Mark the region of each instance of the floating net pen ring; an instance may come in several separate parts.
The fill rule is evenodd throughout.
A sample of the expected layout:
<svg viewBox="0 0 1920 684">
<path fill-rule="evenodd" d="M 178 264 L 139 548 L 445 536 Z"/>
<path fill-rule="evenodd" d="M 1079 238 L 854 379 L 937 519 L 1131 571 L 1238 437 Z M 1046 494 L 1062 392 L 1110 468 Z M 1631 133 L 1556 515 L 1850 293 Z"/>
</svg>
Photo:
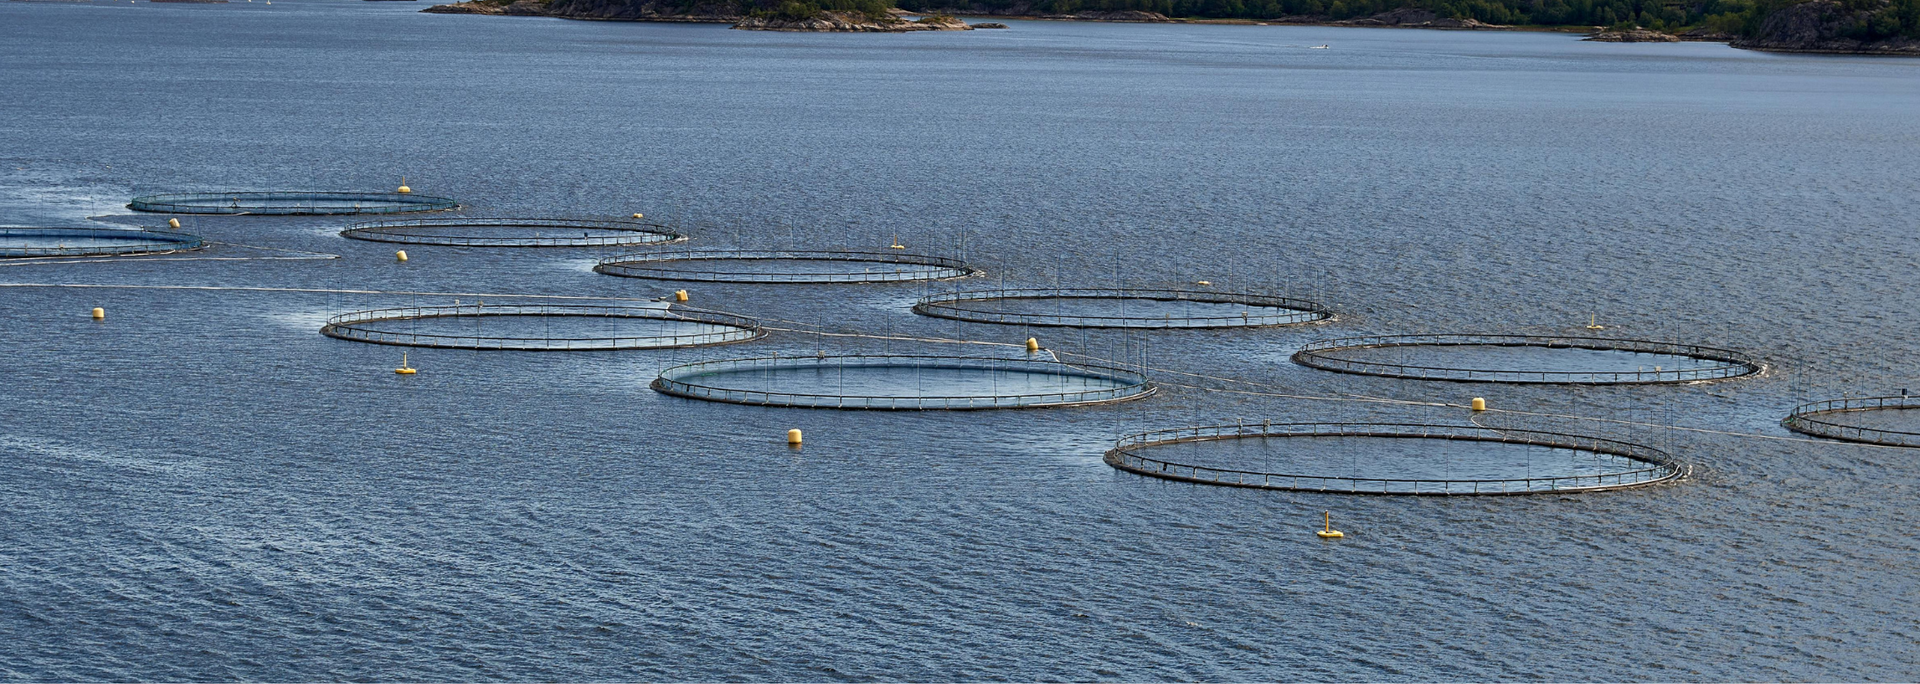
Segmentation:
<svg viewBox="0 0 1920 684">
<path fill-rule="evenodd" d="M 680 348 L 745 342 L 766 334 L 756 319 L 721 312 L 650 307 L 568 304 L 448 305 L 444 306 L 415 306 L 351 312 L 330 318 L 319 332 L 333 338 L 388 345 L 461 349 L 537 351 L 602 351 Z M 509 318 L 520 321 L 537 320 L 550 325 L 551 321 L 610 320 L 626 323 L 651 323 L 661 328 L 653 334 L 605 335 L 488 335 L 482 326 L 489 319 Z M 476 321 L 474 333 L 431 330 L 420 332 L 407 327 L 421 321 L 444 322 L 462 319 Z"/>
<path fill-rule="evenodd" d="M 1339 338 L 1308 343 L 1290 357 L 1296 363 L 1321 370 L 1406 379 L 1531 384 L 1637 384 L 1678 383 L 1735 378 L 1755 374 L 1764 368 L 1760 361 L 1740 351 L 1697 345 L 1640 340 L 1562 336 L 1462 334 L 1422 334 Z M 1707 363 L 1698 367 L 1625 370 L 1531 370 L 1448 367 L 1359 360 L 1339 357 L 1339 353 L 1359 350 L 1415 347 L 1465 347 L 1570 349 L 1668 356 L 1687 361 Z"/>
<path fill-rule="evenodd" d="M 1510 495 L 1601 491 L 1640 487 L 1674 480 L 1684 475 L 1684 468 L 1666 452 L 1649 446 L 1599 437 L 1536 430 L 1433 424 L 1320 422 L 1270 423 L 1171 428 L 1135 434 L 1122 438 L 1103 458 L 1112 468 L 1144 476 L 1192 483 L 1244 488 L 1353 494 L 1449 496 L 1474 495 Z M 1589 454 L 1619 467 L 1604 472 L 1558 476 L 1457 479 L 1449 478 L 1386 478 L 1301 474 L 1218 468 L 1157 458 L 1151 455 L 1155 449 L 1174 445 L 1230 440 L 1272 438 L 1289 439 L 1320 437 L 1459 441 L 1549 448 Z"/>
<path fill-rule="evenodd" d="M 470 247 L 603 247 L 671 244 L 683 241 L 688 237 L 663 225 L 630 220 L 614 220 L 525 218 L 435 217 L 431 218 L 372 221 L 353 224 L 339 233 L 344 237 L 375 242 Z"/>
<path fill-rule="evenodd" d="M 135 211 L 178 214 L 328 215 L 405 213 L 448 210 L 459 206 L 455 200 L 411 193 L 382 192 L 243 191 L 158 194 L 136 197 L 126 206 Z"/>
<path fill-rule="evenodd" d="M 123 256 L 163 254 L 200 249 L 205 246 L 201 238 L 186 234 L 143 230 L 41 227 L 0 227 L 0 258 L 72 257 L 87 256 Z"/>
<path fill-rule="evenodd" d="M 1077 406 L 1125 401 L 1149 396 L 1156 391 L 1142 372 L 1100 365 L 1009 358 L 884 355 L 766 357 L 689 363 L 663 370 L 650 386 L 658 392 L 678 397 L 736 404 L 806 408 L 899 410 L 969 410 Z M 972 388 L 968 393 L 951 391 L 954 386 Z M 928 374 L 936 387 L 926 388 Z M 849 373 L 855 386 L 847 386 Z"/>
<path fill-rule="evenodd" d="M 1322 321 L 1332 318 L 1332 312 L 1317 303 L 1295 298 L 1259 294 L 1135 288 L 1027 288 L 939 293 L 922 298 L 911 308 L 916 314 L 969 322 L 1044 327 L 1109 328 L 1214 328 L 1280 326 Z M 1016 311 L 997 311 L 981 304 L 992 302 L 1014 302 L 1040 300 L 1150 300 L 1155 302 L 1213 304 L 1250 307 L 1238 312 L 1220 312 L 1175 316 L 1170 312 L 1163 315 L 1094 315 L 1060 312 Z"/>
<path fill-rule="evenodd" d="M 598 273 L 625 277 L 702 282 L 773 283 L 870 283 L 943 280 L 976 276 L 983 273 L 957 259 L 908 253 L 808 250 L 692 250 L 688 251 L 618 255 L 604 259 L 593 269 Z"/>
<path fill-rule="evenodd" d="M 1920 447 L 1920 432 L 1848 424 L 1834 420 L 1836 416 L 1879 411 L 1894 411 L 1920 408 L 1920 397 L 1896 396 L 1836 399 L 1812 402 L 1796 406 L 1782 422 L 1785 427 L 1793 431 L 1808 435 L 1844 441 L 1902 447 Z"/>
</svg>

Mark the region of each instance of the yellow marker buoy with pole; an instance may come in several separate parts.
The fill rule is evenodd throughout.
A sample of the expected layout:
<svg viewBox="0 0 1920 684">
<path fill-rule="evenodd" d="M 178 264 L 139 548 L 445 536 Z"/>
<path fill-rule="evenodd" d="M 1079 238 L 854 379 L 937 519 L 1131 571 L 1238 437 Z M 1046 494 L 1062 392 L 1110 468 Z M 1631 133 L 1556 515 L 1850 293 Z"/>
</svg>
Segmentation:
<svg viewBox="0 0 1920 684">
<path fill-rule="evenodd" d="M 787 443 L 791 446 L 801 446 L 803 439 L 803 435 L 800 429 L 795 428 L 787 431 Z"/>
<path fill-rule="evenodd" d="M 677 290 L 674 294 L 675 302 L 688 302 L 690 298 L 687 290 Z"/>
<path fill-rule="evenodd" d="M 411 190 L 409 186 L 406 183 L 404 175 L 401 184 L 397 189 L 397 192 L 403 194 L 410 194 Z"/>
<path fill-rule="evenodd" d="M 1590 322 L 1585 328 L 1591 330 L 1601 330 L 1606 328 L 1604 326 L 1597 324 L 1597 315 L 1593 314 L 1590 314 Z"/>
<path fill-rule="evenodd" d="M 1341 531 L 1333 530 L 1330 525 L 1330 510 L 1325 513 L 1324 529 L 1320 531 L 1316 531 L 1317 536 L 1324 539 L 1334 539 L 1343 538 L 1344 534 Z"/>
<path fill-rule="evenodd" d="M 395 253 L 397 261 L 403 263 L 408 261 L 408 255 L 404 250 L 400 250 Z"/>
<path fill-rule="evenodd" d="M 890 245 L 890 249 L 899 249 L 903 250 L 907 248 L 904 245 L 900 244 L 897 238 L 897 233 L 893 238 L 893 239 Z"/>
<path fill-rule="evenodd" d="M 177 218 L 169 218 L 168 223 L 169 227 L 173 229 L 180 229 L 181 225 Z"/>
<path fill-rule="evenodd" d="M 1484 398 L 1476 397 L 1471 400 L 1471 410 L 1475 412 L 1481 412 L 1487 410 L 1486 400 Z"/>
<path fill-rule="evenodd" d="M 104 320 L 105 316 L 104 308 L 96 307 L 91 310 L 91 316 L 93 320 Z"/>
<path fill-rule="evenodd" d="M 403 362 L 401 367 L 395 369 L 393 373 L 404 375 L 411 375 L 416 374 L 417 371 L 409 366 L 407 362 L 407 355 L 403 351 Z"/>
</svg>

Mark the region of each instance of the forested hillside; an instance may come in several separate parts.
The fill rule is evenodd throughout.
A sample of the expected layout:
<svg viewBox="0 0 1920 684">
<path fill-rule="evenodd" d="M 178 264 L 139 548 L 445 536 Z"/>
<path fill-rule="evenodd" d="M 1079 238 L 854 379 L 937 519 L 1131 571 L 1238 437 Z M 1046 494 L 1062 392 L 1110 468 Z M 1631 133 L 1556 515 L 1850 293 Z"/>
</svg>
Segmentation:
<svg viewBox="0 0 1920 684">
<path fill-rule="evenodd" d="M 1090 12 L 1143 11 L 1179 18 L 1234 18 L 1268 20 L 1290 17 L 1318 17 L 1333 21 L 1364 17 L 1404 8 L 1427 9 L 1443 17 L 1474 20 L 1494 24 L 1549 26 L 1611 26 L 1637 25 L 1656 30 L 1678 31 L 1696 27 L 1732 36 L 1759 36 L 1769 16 L 1783 9 L 1804 4 L 1819 6 L 1823 15 L 1841 24 L 1832 28 L 1849 38 L 1875 40 L 1897 37 L 1920 38 L 1920 0 L 1821 0 L 1811 3 L 1782 0 L 899 0 L 899 6 L 910 11 L 956 11 L 985 14 L 1026 15 L 1067 15 Z"/>
</svg>

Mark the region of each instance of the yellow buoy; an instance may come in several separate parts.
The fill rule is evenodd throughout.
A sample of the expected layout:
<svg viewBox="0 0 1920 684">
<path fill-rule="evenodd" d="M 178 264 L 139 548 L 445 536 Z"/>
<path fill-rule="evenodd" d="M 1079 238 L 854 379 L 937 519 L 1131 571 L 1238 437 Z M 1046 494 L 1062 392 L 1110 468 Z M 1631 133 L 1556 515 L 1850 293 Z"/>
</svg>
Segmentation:
<svg viewBox="0 0 1920 684">
<path fill-rule="evenodd" d="M 407 186 L 403 175 L 402 184 L 397 188 L 397 192 L 403 194 L 409 194 L 411 191 L 410 187 Z"/>
<path fill-rule="evenodd" d="M 1485 411 L 1487 408 L 1486 401 L 1484 398 L 1476 397 L 1471 400 L 1471 409 L 1476 412 Z"/>
<path fill-rule="evenodd" d="M 416 374 L 416 370 L 410 367 L 407 362 L 407 355 L 403 352 L 403 361 L 402 365 L 394 370 L 395 374 L 408 375 Z"/>
<path fill-rule="evenodd" d="M 1026 348 L 1029 353 L 1033 353 L 1040 350 L 1040 346 L 1036 338 L 1028 338 L 1025 343 Z"/>
<path fill-rule="evenodd" d="M 169 227 L 173 229 L 178 229 L 182 226 L 177 218 L 169 218 L 168 223 Z"/>
<path fill-rule="evenodd" d="M 689 295 L 687 290 L 677 290 L 674 294 L 676 302 L 689 302 Z"/>
<path fill-rule="evenodd" d="M 1207 280 L 1200 280 L 1195 283 L 1203 286 L 1210 286 L 1213 284 Z"/>
<path fill-rule="evenodd" d="M 105 316 L 104 308 L 96 307 L 91 310 L 91 317 L 95 320 L 104 320 Z"/>
<path fill-rule="evenodd" d="M 644 214 L 637 212 L 631 215 L 635 219 L 640 219 L 644 218 Z"/>
<path fill-rule="evenodd" d="M 897 235 L 895 235 L 892 240 L 890 247 L 892 249 L 907 249 L 904 245 L 900 244 L 897 238 Z"/>
<path fill-rule="evenodd" d="M 1585 328 L 1591 330 L 1600 330 L 1605 329 L 1605 326 L 1599 325 L 1597 323 L 1597 315 L 1590 314 L 1590 322 Z"/>
<path fill-rule="evenodd" d="M 802 431 L 798 428 L 787 430 L 787 443 L 790 445 L 798 445 L 802 444 L 803 438 Z"/>
<path fill-rule="evenodd" d="M 1328 539 L 1336 539 L 1345 537 L 1343 533 L 1332 529 L 1330 525 L 1330 510 L 1325 513 L 1324 529 L 1320 531 L 1316 531 L 1316 535 L 1321 538 Z"/>
<path fill-rule="evenodd" d="M 403 263 L 408 261 L 408 257 L 407 253 L 403 250 L 398 250 L 395 254 L 397 261 Z"/>
</svg>

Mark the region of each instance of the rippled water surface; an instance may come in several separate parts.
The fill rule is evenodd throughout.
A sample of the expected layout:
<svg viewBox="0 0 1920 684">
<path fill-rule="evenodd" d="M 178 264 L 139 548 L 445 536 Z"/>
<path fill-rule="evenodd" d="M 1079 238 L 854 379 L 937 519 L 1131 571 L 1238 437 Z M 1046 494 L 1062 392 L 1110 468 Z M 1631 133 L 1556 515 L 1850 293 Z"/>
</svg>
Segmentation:
<svg viewBox="0 0 1920 684">
<path fill-rule="evenodd" d="M 0 222 L 41 225 L 162 225 L 166 215 L 126 215 L 135 194 L 216 189 L 389 191 L 461 198 L 471 215 L 657 217 L 694 236 L 688 248 L 910 250 L 964 257 L 1005 287 L 1182 285 L 1199 281 L 1328 302 L 1335 321 L 1283 328 L 1099 333 L 958 323 L 908 313 L 928 285 L 678 284 L 593 274 L 606 249 L 493 250 L 379 245 L 337 235 L 354 217 L 182 216 L 183 229 L 215 244 L 191 255 L 0 264 L 0 664 L 7 680 L 1173 680 L 1912 680 L 1920 677 L 1915 451 L 1803 440 L 1777 423 L 1798 400 L 1917 387 L 1920 262 L 1920 60 L 1767 55 L 1710 44 L 1600 45 L 1559 34 L 1015 22 L 1011 30 L 905 35 L 810 35 L 674 25 L 418 14 L 421 3 L 286 0 L 212 4 L 0 2 Z M 1349 497 L 1179 485 L 1115 472 L 1100 457 L 1121 434 L 1250 419 L 1465 421 L 1474 395 L 1494 408 L 1471 420 L 1629 436 L 1674 452 L 1694 469 L 1684 482 L 1624 492 L 1492 498 Z M 740 356 L 891 352 L 1018 356 L 1028 336 L 1062 356 L 1153 366 L 1160 394 L 1100 407 L 952 413 L 772 409 L 666 398 L 646 385 L 665 366 Z M 1301 342 L 1361 334 L 1480 332 L 1576 335 L 1593 316 L 1614 335 L 1748 349 L 1770 363 L 1761 376 L 1702 384 L 1582 388 L 1418 382 L 1314 371 L 1287 361 Z M 416 376 L 393 375 L 398 349 L 318 335 L 328 316 L 364 309 L 529 295 L 652 300 L 684 286 L 695 305 L 754 315 L 776 330 L 763 341 L 711 348 L 595 354 L 410 350 Z M 1315 539 L 1325 510 L 1346 539 Z"/>
</svg>

